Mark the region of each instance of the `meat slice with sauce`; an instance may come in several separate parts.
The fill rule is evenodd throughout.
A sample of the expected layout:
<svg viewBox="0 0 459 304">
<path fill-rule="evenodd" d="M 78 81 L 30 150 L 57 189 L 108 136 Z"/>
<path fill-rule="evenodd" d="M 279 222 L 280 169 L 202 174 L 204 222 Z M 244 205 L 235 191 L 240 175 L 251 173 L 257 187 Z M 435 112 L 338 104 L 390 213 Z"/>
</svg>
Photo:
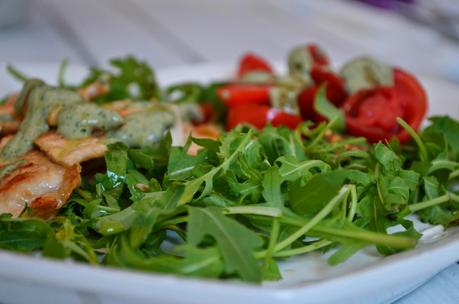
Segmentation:
<svg viewBox="0 0 459 304">
<path fill-rule="evenodd" d="M 62 207 L 66 202 L 74 189 L 80 185 L 80 173 L 81 169 L 78 164 L 69 167 L 65 167 L 52 162 L 43 154 L 37 151 L 33 151 L 28 153 L 20 159 L 20 163 L 2 178 L 0 182 L 0 213 L 10 213 L 15 217 L 19 216 L 27 206 L 31 209 L 33 215 L 45 218 L 52 216 L 56 210 Z M 4 164 L 0 169 L 5 167 L 8 164 Z"/>
<path fill-rule="evenodd" d="M 14 108 L 14 104 L 18 95 L 14 94 L 10 95 L 5 103 L 0 105 L 0 134 L 9 134 L 14 133 L 18 130 L 20 123 L 19 119 L 16 115 Z"/>
<path fill-rule="evenodd" d="M 103 157 L 106 150 L 106 146 L 100 138 L 91 137 L 80 139 L 67 139 L 56 133 L 52 132 L 41 135 L 34 143 L 38 146 L 40 150 L 47 154 L 49 158 L 50 158 L 57 163 L 67 166 L 78 164 L 91 159 Z"/>
</svg>

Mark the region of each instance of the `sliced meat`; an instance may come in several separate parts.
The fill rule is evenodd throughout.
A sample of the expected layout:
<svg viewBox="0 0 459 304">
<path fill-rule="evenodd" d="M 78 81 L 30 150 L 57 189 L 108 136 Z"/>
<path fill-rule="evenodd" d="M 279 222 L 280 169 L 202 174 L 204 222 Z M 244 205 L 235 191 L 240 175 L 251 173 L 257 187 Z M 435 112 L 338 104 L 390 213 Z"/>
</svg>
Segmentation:
<svg viewBox="0 0 459 304">
<path fill-rule="evenodd" d="M 12 139 L 14 135 L 9 135 L 2 137 L 0 140 L 0 151 L 5 147 L 8 142 Z M 1 162 L 0 164 L 1 166 Z"/>
<path fill-rule="evenodd" d="M 109 86 L 97 80 L 96 81 L 90 84 L 89 85 L 78 90 L 78 92 L 84 99 L 89 100 L 107 94 L 109 90 Z"/>
<path fill-rule="evenodd" d="M 81 139 L 67 139 L 56 133 L 50 132 L 41 136 L 35 140 L 35 144 L 55 162 L 67 166 L 72 166 L 91 159 L 103 157 L 106 150 L 106 146 L 100 139 L 92 137 Z"/>
<path fill-rule="evenodd" d="M 115 111 L 119 114 L 124 117 L 129 115 L 146 109 L 155 104 L 151 102 L 142 101 L 138 101 L 136 102 L 129 99 L 124 99 L 122 100 L 116 101 L 108 103 L 102 105 L 103 108 Z"/>
<path fill-rule="evenodd" d="M 3 134 L 9 134 L 16 133 L 18 130 L 21 122 L 18 120 L 13 120 L 9 121 L 5 121 L 0 123 L 0 132 Z"/>
<path fill-rule="evenodd" d="M 14 109 L 14 104 L 17 98 L 17 94 L 12 94 L 14 95 L 10 95 L 5 103 L 0 105 L 0 134 L 9 134 L 17 132 L 20 124 L 20 120 L 17 116 Z"/>
<path fill-rule="evenodd" d="M 222 131 L 222 130 L 215 125 L 213 124 L 201 124 L 196 126 L 192 125 L 189 127 L 189 131 L 193 137 L 200 138 L 204 138 L 217 139 L 220 135 Z"/>
<path fill-rule="evenodd" d="M 5 103 L 0 105 L 0 116 L 7 115 L 15 116 L 14 104 L 16 100 L 17 96 L 17 94 L 11 94 L 7 99 Z"/>
<path fill-rule="evenodd" d="M 40 217 L 47 218 L 51 216 L 60 208 L 65 204 L 74 189 L 80 185 L 80 174 L 81 168 L 78 164 L 70 167 L 66 167 L 56 164 L 51 161 L 43 154 L 37 151 L 33 151 L 26 154 L 19 165 L 2 179 L 0 183 L 0 213 L 11 213 L 14 217 L 18 217 L 24 210 L 27 207 L 31 208 L 32 214 Z"/>
</svg>

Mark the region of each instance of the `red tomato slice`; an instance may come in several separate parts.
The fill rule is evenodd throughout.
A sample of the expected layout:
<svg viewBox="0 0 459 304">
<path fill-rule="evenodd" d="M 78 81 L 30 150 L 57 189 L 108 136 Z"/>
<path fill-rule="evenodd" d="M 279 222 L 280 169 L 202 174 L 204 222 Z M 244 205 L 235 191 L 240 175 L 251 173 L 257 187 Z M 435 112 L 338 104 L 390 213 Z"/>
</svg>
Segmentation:
<svg viewBox="0 0 459 304">
<path fill-rule="evenodd" d="M 414 130 L 418 131 L 427 111 L 427 97 L 423 88 L 414 76 L 400 69 L 394 68 L 394 87 L 381 87 L 368 90 L 362 90 L 349 97 L 344 103 L 343 108 L 346 114 L 346 125 L 348 133 L 357 136 L 364 136 L 371 142 L 387 140 L 396 137 L 402 143 L 410 140 L 409 134 L 396 123 L 396 118 L 400 117 L 406 121 Z"/>
<path fill-rule="evenodd" d="M 273 73 L 273 70 L 271 66 L 266 60 L 259 56 L 253 53 L 246 53 L 241 59 L 239 65 L 238 74 L 237 72 L 238 78 L 240 78 L 245 74 L 249 72 L 258 71 L 264 72 Z"/>
<path fill-rule="evenodd" d="M 326 94 L 327 92 L 327 98 L 336 106 L 341 106 L 347 96 L 345 88 L 343 79 L 341 79 L 338 75 L 323 68 L 319 67 L 313 67 L 310 72 L 311 77 L 316 85 L 320 85 L 327 82 Z"/>
<path fill-rule="evenodd" d="M 236 127 L 237 125 L 245 123 L 250 124 L 255 127 L 259 129 L 263 128 L 268 122 L 268 113 L 270 109 L 269 105 L 253 104 L 241 104 L 233 106 L 228 109 L 227 124 L 227 130 L 230 130 Z"/>
<path fill-rule="evenodd" d="M 227 120 L 227 129 L 230 130 L 240 124 L 249 124 L 259 129 L 261 129 L 269 123 L 276 127 L 282 125 L 286 126 L 293 129 L 295 128 L 303 121 L 301 117 L 272 108 L 266 105 L 254 104 L 246 104 L 234 106 L 229 108 Z"/>
<path fill-rule="evenodd" d="M 270 104 L 270 86 L 265 85 L 249 84 L 227 84 L 217 89 L 217 96 L 228 106 L 232 106 L 246 104 Z"/>
<path fill-rule="evenodd" d="M 299 94 L 298 99 L 298 103 L 300 111 L 301 116 L 305 119 L 310 120 L 317 122 L 325 121 L 327 119 L 315 111 L 314 106 L 314 102 L 316 94 L 319 90 L 319 86 L 311 86 L 313 87 L 306 88 Z"/>
<path fill-rule="evenodd" d="M 403 118 L 414 130 L 418 131 L 425 116 L 428 108 L 427 94 L 420 83 L 414 76 L 403 70 L 398 68 L 394 68 L 394 85 L 397 98 L 402 105 L 404 109 L 405 114 Z M 403 130 L 397 137 L 402 142 L 408 141 L 410 137 L 408 133 Z"/>
<path fill-rule="evenodd" d="M 404 108 L 397 98 L 394 88 L 384 87 L 379 87 L 371 89 L 359 91 L 348 98 L 343 105 L 343 109 L 346 115 L 346 128 L 348 133 L 355 136 L 362 136 L 367 138 L 371 142 L 375 142 L 389 140 L 400 132 L 401 128 L 396 121 L 396 117 L 404 117 Z"/>
<path fill-rule="evenodd" d="M 268 119 L 272 124 L 272 125 L 276 127 L 282 125 L 289 127 L 287 128 L 295 129 L 299 124 L 303 122 L 302 118 L 296 115 L 281 111 L 279 111 L 276 109 L 271 109 L 268 113 Z"/>
<path fill-rule="evenodd" d="M 315 98 L 320 86 L 316 85 L 305 89 L 299 94 L 298 99 L 298 103 L 301 115 L 304 119 L 311 120 L 315 122 L 320 122 L 328 120 L 316 111 L 314 105 Z M 332 86 L 327 83 L 326 91 L 327 99 L 339 107 L 343 102 L 337 102 L 338 99 L 335 97 L 338 95 L 334 95 L 336 91 L 328 89 Z"/>
<path fill-rule="evenodd" d="M 307 44 L 306 47 L 312 58 L 315 64 L 319 65 L 320 66 L 328 66 L 329 64 L 329 60 L 327 56 L 318 45 L 314 44 Z"/>
</svg>

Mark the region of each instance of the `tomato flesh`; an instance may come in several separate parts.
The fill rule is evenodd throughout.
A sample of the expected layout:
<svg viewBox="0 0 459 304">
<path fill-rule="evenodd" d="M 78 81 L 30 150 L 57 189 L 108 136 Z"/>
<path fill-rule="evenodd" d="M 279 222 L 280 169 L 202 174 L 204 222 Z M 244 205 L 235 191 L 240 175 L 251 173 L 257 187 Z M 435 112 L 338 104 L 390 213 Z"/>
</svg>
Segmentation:
<svg viewBox="0 0 459 304">
<path fill-rule="evenodd" d="M 360 121 L 366 125 L 373 125 L 389 132 L 394 132 L 394 126 L 397 126 L 397 117 L 403 117 L 403 110 L 399 102 L 394 98 L 392 90 L 378 90 L 373 94 L 364 99 L 358 108 L 357 112 L 357 116 Z"/>
<path fill-rule="evenodd" d="M 230 130 L 236 127 L 237 125 L 245 123 L 249 124 L 259 129 L 263 128 L 267 124 L 268 120 L 268 114 L 270 107 L 266 105 L 254 104 L 244 104 L 240 105 L 237 105 L 229 108 L 227 119 L 227 129 Z"/>
<path fill-rule="evenodd" d="M 316 64 L 322 66 L 328 66 L 329 64 L 329 60 L 325 53 L 321 50 L 319 46 L 315 44 L 307 44 L 306 47 L 314 62 L 314 64 Z"/>
<path fill-rule="evenodd" d="M 227 119 L 227 129 L 230 130 L 240 124 L 249 124 L 256 128 L 261 129 L 270 123 L 275 127 L 283 125 L 293 129 L 297 127 L 303 120 L 301 117 L 264 105 L 256 104 L 245 104 L 243 105 L 237 105 L 229 108 Z"/>
<path fill-rule="evenodd" d="M 269 104 L 270 100 L 270 86 L 265 85 L 249 84 L 227 84 L 217 89 L 217 96 L 228 106 L 232 106 L 246 104 Z"/>
<path fill-rule="evenodd" d="M 341 106 L 345 99 L 347 94 L 345 89 L 344 82 L 338 75 L 323 68 L 317 67 L 313 67 L 310 72 L 311 77 L 316 85 L 320 85 L 326 82 L 327 86 L 326 90 L 327 98 L 336 106 Z"/>
<path fill-rule="evenodd" d="M 343 80 L 335 74 L 324 69 L 315 67 L 311 71 L 311 77 L 313 78 L 315 85 L 304 89 L 298 96 L 298 103 L 301 115 L 304 119 L 308 119 L 317 122 L 325 121 L 327 119 L 315 111 L 314 103 L 317 92 L 322 84 L 326 84 L 326 95 L 328 100 L 336 106 L 340 107 L 346 99 L 346 94 Z"/>
<path fill-rule="evenodd" d="M 405 111 L 405 115 L 403 118 L 414 130 L 418 131 L 420 127 L 428 109 L 427 95 L 421 84 L 419 82 L 414 76 L 399 68 L 394 68 L 394 87 L 398 99 Z M 397 137 L 402 142 L 408 141 L 410 138 L 409 134 L 403 130 Z"/>
<path fill-rule="evenodd" d="M 304 121 L 303 120 L 302 118 L 296 115 L 281 111 L 279 111 L 276 109 L 271 109 L 270 111 L 275 113 L 268 113 L 268 118 L 272 125 L 276 127 L 282 125 L 286 126 L 292 129 L 294 129 L 300 124 Z"/>
<path fill-rule="evenodd" d="M 245 74 L 249 72 L 252 72 L 257 71 L 262 72 L 273 73 L 273 69 L 269 63 L 266 60 L 259 56 L 253 53 L 246 53 L 240 60 L 238 72 L 237 71 L 238 78 L 240 78 Z"/>
</svg>

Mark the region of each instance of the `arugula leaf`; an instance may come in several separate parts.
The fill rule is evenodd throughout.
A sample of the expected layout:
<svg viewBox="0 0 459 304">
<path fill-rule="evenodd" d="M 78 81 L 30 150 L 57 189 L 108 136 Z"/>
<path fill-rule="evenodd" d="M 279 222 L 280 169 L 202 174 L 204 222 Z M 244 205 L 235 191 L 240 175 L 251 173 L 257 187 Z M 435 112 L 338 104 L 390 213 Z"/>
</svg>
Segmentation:
<svg viewBox="0 0 459 304">
<path fill-rule="evenodd" d="M 166 98 L 169 102 L 178 103 L 188 103 L 186 102 L 196 103 L 200 102 L 203 88 L 199 83 L 188 82 L 186 83 L 175 84 L 170 86 L 165 89 Z"/>
<path fill-rule="evenodd" d="M 398 172 L 401 169 L 402 163 L 401 159 L 391 150 L 385 145 L 381 143 L 377 143 L 374 149 L 374 153 L 375 157 L 377 160 L 383 167 L 387 172 L 392 173 Z"/>
<path fill-rule="evenodd" d="M 110 184 L 111 188 L 117 187 L 122 184 L 125 179 L 126 171 L 127 173 L 128 156 L 127 151 L 119 145 L 109 147 L 109 151 L 105 155 L 105 160 L 107 168 L 107 173 L 106 175 Z"/>
<path fill-rule="evenodd" d="M 139 171 L 135 170 L 128 170 L 127 175 L 126 173 L 125 183 L 127 186 L 131 195 L 131 199 L 134 201 L 139 200 L 143 197 L 144 197 L 144 192 L 148 190 L 149 190 L 149 182 L 144 175 L 142 175 Z"/>
<path fill-rule="evenodd" d="M 306 177 L 311 176 L 310 170 L 315 168 L 321 171 L 319 172 L 326 172 L 330 170 L 330 165 L 320 160 L 306 160 L 301 162 L 291 156 L 280 156 L 275 162 L 280 165 L 279 172 L 281 176 L 282 180 L 291 181 Z"/>
<path fill-rule="evenodd" d="M 398 175 L 386 175 L 378 179 L 378 184 L 380 193 L 382 197 L 382 202 L 384 206 L 387 210 L 394 211 L 399 211 L 410 202 L 410 199 L 417 187 L 419 179 L 419 174 L 413 171 L 405 170 L 401 170 Z"/>
<path fill-rule="evenodd" d="M 228 273 L 238 272 L 243 280 L 255 282 L 261 281 L 261 271 L 256 261 L 253 253 L 254 249 L 258 248 L 262 245 L 262 241 L 255 233 L 234 220 L 222 215 L 221 210 L 210 207 L 206 208 L 201 208 L 189 207 L 188 243 L 193 246 L 199 245 L 203 240 L 206 235 L 212 236 L 216 241 L 225 262 L 225 271 Z"/>
<path fill-rule="evenodd" d="M 448 116 L 436 116 L 428 119 L 433 123 L 427 130 L 434 131 L 438 132 L 444 135 L 448 143 L 452 149 L 457 158 L 459 154 L 459 140 L 457 134 L 459 134 L 459 122 L 453 119 Z"/>
<path fill-rule="evenodd" d="M 228 170 L 224 175 L 218 176 L 215 181 L 214 192 L 219 193 L 221 197 L 225 200 L 227 205 L 238 205 L 246 203 L 258 203 L 261 196 L 262 187 L 260 180 L 256 179 L 248 179 L 243 181 L 239 181 L 236 173 Z"/>
<path fill-rule="evenodd" d="M 51 227 L 43 221 L 38 219 L 20 220 L 22 219 L 14 219 L 8 214 L 2 214 L 0 217 L 0 248 L 18 251 L 28 252 L 42 248 L 43 248 L 46 240 L 53 235 Z"/>
<path fill-rule="evenodd" d="M 423 221 L 428 222 L 435 225 L 442 225 L 446 226 L 450 223 L 453 218 L 453 213 L 442 205 L 434 205 L 434 206 L 420 210 L 417 213 Z M 440 196 L 440 185 L 436 177 L 432 176 L 427 176 L 423 178 L 423 183 L 425 195 L 425 199 L 431 200 L 436 198 Z"/>
<path fill-rule="evenodd" d="M 157 218 L 161 213 L 160 209 L 154 208 L 142 208 L 141 210 L 137 209 L 138 215 L 134 221 L 129 231 L 129 236 L 130 246 L 133 248 L 139 248 L 147 239 L 153 230 L 155 223 L 156 225 Z"/>
<path fill-rule="evenodd" d="M 79 257 L 92 264 L 97 264 L 97 258 L 94 249 L 84 235 L 79 231 L 76 228 L 71 222 L 69 218 L 66 218 L 62 223 L 61 227 L 57 230 L 55 236 L 61 247 L 60 251 L 61 250 L 65 252 L 65 256 L 74 255 Z M 45 248 L 44 253 L 53 254 L 49 248 Z M 50 245 L 49 238 L 47 244 Z"/>
<path fill-rule="evenodd" d="M 10 64 L 8 64 L 6 68 L 8 73 L 12 76 L 12 77 L 21 82 L 25 82 L 31 78 L 22 72 L 20 71 Z"/>
<path fill-rule="evenodd" d="M 131 206 L 119 212 L 101 217 L 94 223 L 94 229 L 101 234 L 106 236 L 120 233 L 129 229 L 135 221 L 138 216 L 138 214 L 134 208 Z"/>
<path fill-rule="evenodd" d="M 192 276 L 213 278 L 220 277 L 223 272 L 223 263 L 219 252 L 217 248 L 211 247 L 203 249 L 190 246 L 184 246 L 174 249 L 184 257 L 176 255 L 163 255 L 145 258 L 140 251 L 134 249 L 129 246 L 127 241 L 123 238 L 117 248 L 112 251 L 107 260 L 108 264 L 112 265 L 135 268 L 135 269 L 167 273 L 176 273 L 187 276 Z"/>
<path fill-rule="evenodd" d="M 277 281 L 281 279 L 282 277 L 280 270 L 278 265 L 274 259 L 269 259 L 269 260 L 266 267 L 264 268 L 263 275 L 262 279 L 266 281 Z"/>
<path fill-rule="evenodd" d="M 265 174 L 263 180 L 263 190 L 262 194 L 268 205 L 269 206 L 280 208 L 283 207 L 283 196 L 281 190 L 281 185 L 282 181 L 278 169 L 275 167 L 271 167 Z"/>
<path fill-rule="evenodd" d="M 414 247 L 421 234 L 414 234 L 409 229 L 413 226 L 407 226 L 408 230 L 404 232 L 390 235 L 385 232 L 374 232 L 365 230 L 348 221 L 346 218 L 341 217 L 322 221 L 322 223 L 314 228 L 313 235 L 336 241 L 343 245 L 342 247 L 330 257 L 329 262 L 332 265 L 343 262 L 356 252 L 361 249 L 371 244 L 376 244 L 379 251 L 384 254 L 392 254 L 401 250 L 408 249 Z"/>
<path fill-rule="evenodd" d="M 327 118 L 330 121 L 335 121 L 333 128 L 338 131 L 343 131 L 345 128 L 345 120 L 343 111 L 337 108 L 327 99 L 326 92 L 326 84 L 322 84 L 315 96 L 314 103 L 314 108 L 316 112 Z"/>
<path fill-rule="evenodd" d="M 196 156 L 192 156 L 187 153 L 182 148 L 176 147 L 172 147 L 170 151 L 169 162 L 167 172 L 168 170 L 168 180 L 185 180 L 192 176 L 193 170 L 200 164 L 205 160 L 205 154 L 200 154 Z"/>
<path fill-rule="evenodd" d="M 199 138 L 191 137 L 191 140 L 199 146 L 204 148 L 209 152 L 211 152 L 211 154 L 216 154 L 219 150 L 221 144 L 219 141 L 211 139 L 205 138 Z"/>
<path fill-rule="evenodd" d="M 129 157 L 133 162 L 137 168 L 141 169 L 145 169 L 149 171 L 153 170 L 154 166 L 154 161 L 152 157 L 152 156 L 147 153 L 142 149 L 129 149 L 128 151 L 128 155 Z"/>
<path fill-rule="evenodd" d="M 189 181 L 185 184 L 185 188 L 181 198 L 179 204 L 184 204 L 190 201 L 193 197 L 199 190 L 202 184 L 204 184 L 204 188 L 201 193 L 199 198 L 205 197 L 203 196 L 208 195 L 213 187 L 213 179 L 220 171 L 224 171 L 228 170 L 231 164 L 239 155 L 246 147 L 250 141 L 252 134 L 251 130 L 237 141 L 237 145 L 234 151 L 232 151 L 231 144 L 235 142 L 232 137 L 235 133 L 229 133 L 223 142 L 221 146 L 220 153 L 224 159 L 219 165 L 213 168 L 205 174 L 194 179 Z"/>
<path fill-rule="evenodd" d="M 159 88 L 155 78 L 154 72 L 146 62 L 139 60 L 132 56 L 126 56 L 128 57 L 112 59 L 109 63 L 118 71 L 114 72 L 96 68 L 92 68 L 90 73 L 80 86 L 83 87 L 88 85 L 98 80 L 109 85 L 109 91 L 105 94 L 96 98 L 96 102 L 103 103 L 129 98 L 137 100 L 144 100 L 159 99 Z"/>
<path fill-rule="evenodd" d="M 296 159 L 300 161 L 305 160 L 305 156 L 304 147 L 300 135 L 292 132 L 286 127 L 282 126 L 278 128 L 273 127 L 268 125 L 263 129 L 259 135 L 258 139 L 264 150 L 267 156 L 269 163 L 273 164 L 279 157 L 284 156 L 286 157 L 291 156 Z"/>
<path fill-rule="evenodd" d="M 347 173 L 346 170 L 334 170 L 336 171 L 327 172 L 314 175 L 303 187 L 298 183 L 291 186 L 289 193 L 289 200 L 292 210 L 301 215 L 309 215 L 314 214 L 321 210 L 332 198 L 336 196 L 343 185 L 347 177 Z"/>
</svg>

